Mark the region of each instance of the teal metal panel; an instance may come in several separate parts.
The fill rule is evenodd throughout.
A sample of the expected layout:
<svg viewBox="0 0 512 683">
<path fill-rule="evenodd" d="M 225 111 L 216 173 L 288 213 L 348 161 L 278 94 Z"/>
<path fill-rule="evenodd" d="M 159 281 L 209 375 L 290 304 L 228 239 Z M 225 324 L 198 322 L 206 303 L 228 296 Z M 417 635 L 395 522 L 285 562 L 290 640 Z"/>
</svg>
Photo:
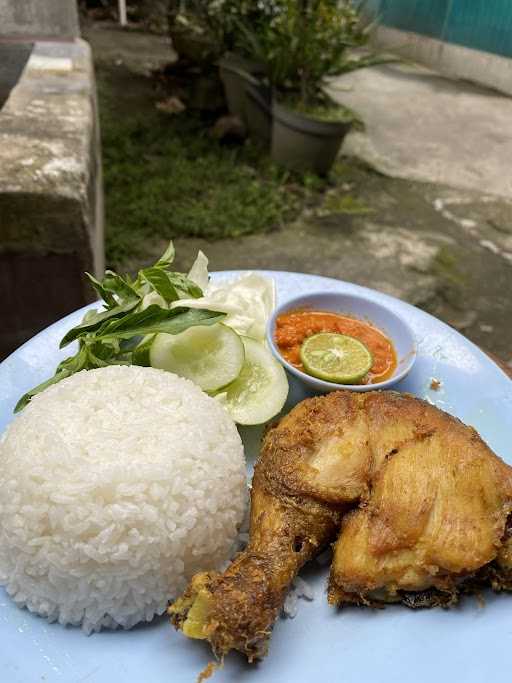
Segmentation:
<svg viewBox="0 0 512 683">
<path fill-rule="evenodd" d="M 449 42 L 463 45 L 472 48 L 512 57 L 512 0 L 380 0 L 379 18 L 383 24 L 402 30 L 414 32 Z M 373 6 L 377 6 L 379 0 L 368 0 Z"/>
<path fill-rule="evenodd" d="M 477 49 L 512 57 L 512 0 L 452 0 L 452 7 L 447 19 L 445 30 L 442 36 L 444 40 Z"/>
<path fill-rule="evenodd" d="M 433 37 L 438 38 L 442 35 L 450 0 L 383 0 L 381 6 L 381 21 L 385 24 L 402 30 L 416 32 Z"/>
<path fill-rule="evenodd" d="M 355 2 L 356 6 L 361 7 L 366 15 L 370 15 L 370 16 L 374 17 L 379 15 L 380 9 L 383 0 L 364 0 L 361 2 Z"/>
</svg>

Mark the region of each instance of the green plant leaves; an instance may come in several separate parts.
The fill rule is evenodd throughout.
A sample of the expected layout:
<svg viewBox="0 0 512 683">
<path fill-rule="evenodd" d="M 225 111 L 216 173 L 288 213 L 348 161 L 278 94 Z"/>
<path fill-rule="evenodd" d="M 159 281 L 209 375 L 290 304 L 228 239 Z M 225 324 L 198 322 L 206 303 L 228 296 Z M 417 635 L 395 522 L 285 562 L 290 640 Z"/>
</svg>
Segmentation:
<svg viewBox="0 0 512 683">
<path fill-rule="evenodd" d="M 145 269 L 140 273 L 146 281 L 167 303 L 171 303 L 179 298 L 178 292 L 170 280 L 169 275 L 161 268 L 156 266 L 154 267 Z"/>
<path fill-rule="evenodd" d="M 260 10 L 259 16 L 251 16 L 235 11 L 235 25 L 245 48 L 252 58 L 264 65 L 272 86 L 282 93 L 292 91 L 301 95 L 303 105 L 314 104 L 325 83 L 325 78 L 367 66 L 374 62 L 354 59 L 350 53 L 350 48 L 359 48 L 367 44 L 369 37 L 369 29 L 365 18 L 364 3 L 355 3 L 350 0 L 278 0 L 270 13 Z"/>
<path fill-rule="evenodd" d="M 96 341 L 117 340 L 125 340 L 149 334 L 162 333 L 177 334 L 194 325 L 206 325 L 218 322 L 225 316 L 216 312 L 199 309 L 190 309 L 186 310 L 179 308 L 169 310 L 153 304 L 143 311 L 133 313 L 122 318 L 109 321 L 96 332 L 95 337 Z"/>
<path fill-rule="evenodd" d="M 128 301 L 140 298 L 140 292 L 129 282 L 128 278 L 124 278 L 111 270 L 107 270 L 104 278 L 101 284 L 102 284 L 103 288 L 115 295 L 119 301 Z"/>
<path fill-rule="evenodd" d="M 156 268 L 161 268 L 165 269 L 169 267 L 173 263 L 175 256 L 175 249 L 172 241 L 171 241 L 163 255 L 160 258 L 155 265 Z"/>
<path fill-rule="evenodd" d="M 155 265 L 139 271 L 137 278 L 133 281 L 110 270 L 106 271 L 102 281 L 87 273 L 89 281 L 103 301 L 104 310 L 91 310 L 87 312 L 81 323 L 67 332 L 60 343 L 60 349 L 75 341 L 79 341 L 79 348 L 76 354 L 62 361 L 57 368 L 53 377 L 35 387 L 21 397 L 15 408 L 15 412 L 22 410 L 30 401 L 32 397 L 54 384 L 82 370 L 121 364 L 149 365 L 149 347 L 154 335 L 158 333 L 178 334 L 192 326 L 215 324 L 224 318 L 225 314 L 214 311 L 184 307 L 169 308 L 170 303 L 183 299 L 200 298 L 203 293 L 200 287 L 189 279 L 185 274 L 168 270 L 174 259 L 175 252 L 172 241 Z M 151 295 L 149 305 L 144 305 L 147 295 Z M 155 298 L 164 304 L 154 303 Z"/>
<path fill-rule="evenodd" d="M 137 307 L 141 300 L 138 299 L 129 301 L 122 305 L 117 305 L 113 308 L 107 311 L 102 312 L 90 311 L 81 324 L 68 331 L 61 341 L 59 347 L 63 348 L 73 341 L 88 334 L 92 334 L 102 326 L 106 322 L 120 317 L 128 313 Z"/>
<path fill-rule="evenodd" d="M 116 300 L 112 292 L 111 292 L 104 286 L 102 282 L 98 281 L 94 276 L 87 272 L 85 272 L 86 277 L 89 279 L 90 283 L 93 287 L 101 299 L 103 299 L 107 307 L 112 307 L 116 306 Z"/>
<path fill-rule="evenodd" d="M 169 278 L 179 293 L 179 298 L 200 298 L 203 294 L 202 289 L 195 283 L 182 273 L 174 272 L 169 274 Z"/>
<path fill-rule="evenodd" d="M 149 284 L 153 290 L 159 294 L 167 303 L 171 303 L 181 298 L 198 298 L 202 296 L 202 289 L 182 273 L 172 272 L 168 272 L 157 265 L 152 267 L 139 271 L 139 278 Z"/>
<path fill-rule="evenodd" d="M 30 401 L 32 397 L 41 392 L 50 386 L 57 383 L 62 380 L 83 369 L 87 366 L 88 355 L 86 347 L 82 347 L 76 355 L 68 358 L 61 362 L 57 368 L 55 375 L 51 378 L 35 387 L 21 397 L 15 407 L 14 412 L 16 413 L 22 410 Z"/>
<path fill-rule="evenodd" d="M 132 353 L 132 364 L 145 367 L 149 367 L 151 365 L 150 360 L 150 350 L 156 335 L 151 334 L 143 338 L 141 342 L 135 348 Z"/>
</svg>

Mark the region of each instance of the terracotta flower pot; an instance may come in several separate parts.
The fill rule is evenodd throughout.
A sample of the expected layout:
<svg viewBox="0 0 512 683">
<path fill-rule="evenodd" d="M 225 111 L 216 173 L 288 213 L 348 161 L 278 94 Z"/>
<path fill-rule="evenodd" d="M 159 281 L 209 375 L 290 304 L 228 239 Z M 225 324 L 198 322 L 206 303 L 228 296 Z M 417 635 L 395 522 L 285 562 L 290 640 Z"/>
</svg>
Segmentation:
<svg viewBox="0 0 512 683">
<path fill-rule="evenodd" d="M 343 140 L 351 126 L 350 122 L 336 122 L 318 120 L 296 112 L 274 101 L 272 107 L 273 120 L 272 137 L 272 157 L 274 161 L 290 169 L 304 171 L 313 171 L 321 175 L 327 174 L 331 168 L 337 155 Z"/>
</svg>

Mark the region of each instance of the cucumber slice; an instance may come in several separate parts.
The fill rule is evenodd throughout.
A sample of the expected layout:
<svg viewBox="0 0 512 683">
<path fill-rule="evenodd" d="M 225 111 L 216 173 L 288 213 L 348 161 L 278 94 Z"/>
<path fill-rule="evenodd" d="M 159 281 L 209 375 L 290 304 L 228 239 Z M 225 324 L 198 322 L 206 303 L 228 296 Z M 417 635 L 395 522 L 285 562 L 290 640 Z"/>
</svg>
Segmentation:
<svg viewBox="0 0 512 683">
<path fill-rule="evenodd" d="M 281 411 L 287 398 L 289 389 L 288 382 L 284 369 L 264 345 L 250 338 L 243 337 L 243 343 L 245 351 L 245 361 L 238 377 L 219 395 L 219 399 L 231 415 L 235 422 L 244 425 L 252 425 L 261 424 L 269 420 Z"/>
<path fill-rule="evenodd" d="M 191 380 L 207 392 L 214 392 L 231 383 L 240 374 L 244 361 L 244 346 L 239 336 L 232 329 L 220 323 L 209 326 L 194 326 L 177 335 L 163 334 L 157 334 L 150 350 L 150 361 L 152 367 L 169 371 Z"/>
</svg>

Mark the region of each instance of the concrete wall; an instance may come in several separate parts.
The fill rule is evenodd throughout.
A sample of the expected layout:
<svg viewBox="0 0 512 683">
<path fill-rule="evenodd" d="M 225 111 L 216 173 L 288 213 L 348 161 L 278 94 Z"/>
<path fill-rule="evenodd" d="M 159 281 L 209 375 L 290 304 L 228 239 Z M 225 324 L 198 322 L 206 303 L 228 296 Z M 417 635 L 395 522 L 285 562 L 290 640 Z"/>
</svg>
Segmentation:
<svg viewBox="0 0 512 683">
<path fill-rule="evenodd" d="M 377 20 L 377 27 L 372 36 L 373 47 L 376 51 L 383 50 L 393 52 L 406 59 L 417 62 L 450 77 L 464 79 L 493 88 L 508 95 L 512 94 L 512 0 L 411 0 L 367 0 L 364 11 L 368 19 Z"/>
<path fill-rule="evenodd" d="M 25 37 L 69 39 L 77 37 L 80 35 L 77 5 L 76 0 L 0 0 L 0 38 L 11 37 Z"/>
<path fill-rule="evenodd" d="M 14 43 L 10 41 L 5 43 L 0 43 L 0 111 L 8 97 L 11 91 L 18 81 L 28 60 L 33 47 L 33 43 L 18 42 Z"/>
<path fill-rule="evenodd" d="M 0 332 L 0 359 L 37 332 L 64 315 L 88 303 L 94 295 L 82 273 L 86 270 L 100 276 L 104 270 L 101 162 L 95 83 L 91 52 L 87 43 L 78 38 L 72 42 L 36 42 L 23 73 L 0 113 L 0 289 L 7 310 Z"/>
<path fill-rule="evenodd" d="M 403 31 L 380 25 L 373 36 L 373 45 L 376 50 L 386 50 L 397 54 L 401 57 L 417 62 L 435 70 L 449 77 L 463 79 L 489 87 L 512 96 L 512 59 L 503 56 L 469 48 L 464 46 L 446 42 L 420 34 Z"/>
</svg>

